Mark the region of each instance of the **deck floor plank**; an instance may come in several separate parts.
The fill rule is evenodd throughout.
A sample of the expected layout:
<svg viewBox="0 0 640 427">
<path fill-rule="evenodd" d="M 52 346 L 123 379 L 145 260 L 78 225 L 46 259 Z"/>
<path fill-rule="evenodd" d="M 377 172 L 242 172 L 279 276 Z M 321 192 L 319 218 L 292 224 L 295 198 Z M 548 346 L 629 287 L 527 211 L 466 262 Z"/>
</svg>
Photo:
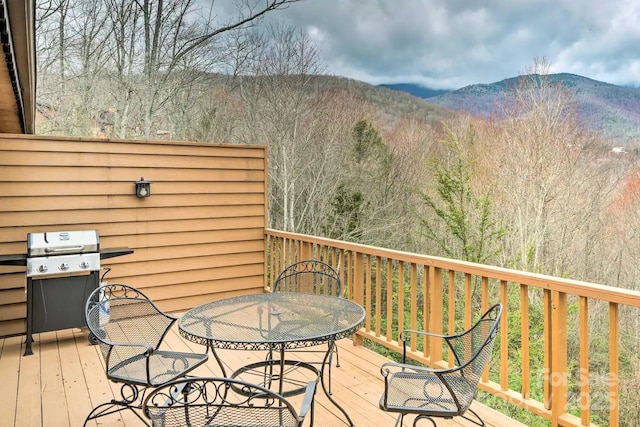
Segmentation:
<svg viewBox="0 0 640 427">
<path fill-rule="evenodd" d="M 109 381 L 106 379 L 104 367 L 98 346 L 92 346 L 88 344 L 86 332 L 74 328 L 73 333 L 79 358 L 81 362 L 80 366 L 85 380 L 86 393 L 90 401 L 90 406 L 77 410 L 85 413 L 84 419 L 91 411 L 95 407 L 114 398 L 114 394 L 109 386 Z M 103 425 L 122 427 L 124 424 L 118 416 L 113 415 L 99 420 Z M 88 424 L 92 426 L 97 426 L 97 419 Z"/>
<path fill-rule="evenodd" d="M 11 337 L 2 341 L 0 348 L 0 378 L 2 378 L 2 386 L 5 391 L 1 400 L 0 398 L 0 414 L 3 414 L 0 418 L 0 425 L 14 426 L 15 422 L 17 403 L 19 374 L 21 358 L 21 354 L 23 337 Z"/>
<path fill-rule="evenodd" d="M 40 354 L 41 388 L 42 386 L 41 396 L 42 418 L 52 425 L 56 425 L 61 427 L 70 426 L 68 411 L 68 406 L 64 388 L 61 359 L 59 352 L 59 344 L 57 338 L 56 331 L 40 333 Z"/>
<path fill-rule="evenodd" d="M 57 332 L 57 336 L 59 348 L 65 395 L 68 403 L 67 408 L 70 426 L 80 426 L 84 423 L 87 413 L 85 408 L 92 407 L 91 400 L 87 388 L 85 376 L 75 338 L 72 330 L 63 330 Z"/>
<path fill-rule="evenodd" d="M 0 427 L 44 426 L 51 427 L 65 425 L 80 426 L 92 408 L 119 395 L 120 385 L 111 383 L 106 379 L 102 357 L 98 347 L 88 344 L 86 331 L 78 329 L 58 331 L 54 339 L 45 334 L 35 337 L 33 356 L 22 357 L 24 336 L 0 339 L 0 374 L 3 389 L 9 396 L 0 403 Z M 391 427 L 395 424 L 395 416 L 380 410 L 377 405 L 384 386 L 379 367 L 387 359 L 363 347 L 355 346 L 349 339 L 338 342 L 341 367 L 332 366 L 333 398 L 345 408 L 356 425 L 360 427 L 374 426 Z M 315 427 L 345 427 L 344 417 L 331 403 L 319 386 L 315 401 Z M 261 351 L 221 350 L 217 351 L 224 364 L 228 375 L 247 363 L 264 360 L 266 353 Z M 88 425 L 108 427 L 130 427 L 143 425 L 134 415 L 128 411 L 100 418 L 99 423 L 93 422 Z M 205 352 L 203 346 L 185 340 L 179 335 L 176 324 L 165 338 L 166 347 L 176 351 Z M 523 425 L 483 405 L 474 403 L 474 407 L 491 427 Z M 221 376 L 221 371 L 211 353 L 208 362 L 194 371 L 195 376 Z M 451 427 L 470 426 L 464 420 L 438 420 L 438 427 Z M 304 357 L 306 361 L 320 361 L 322 354 L 313 355 L 308 353 L 290 352 L 287 357 Z M 289 398 L 297 409 L 301 404 L 302 395 Z M 59 402 L 57 410 L 41 399 Z M 410 425 L 413 417 L 406 417 L 404 425 Z"/>
<path fill-rule="evenodd" d="M 18 381 L 17 399 L 16 403 L 17 407 L 15 422 L 15 426 L 37 426 L 43 423 L 41 403 L 41 395 L 42 391 L 41 386 L 40 353 L 39 334 L 34 334 L 33 339 L 32 348 L 33 354 L 28 356 L 21 356 Z M 24 345 L 21 345 L 20 354 L 24 354 Z"/>
</svg>

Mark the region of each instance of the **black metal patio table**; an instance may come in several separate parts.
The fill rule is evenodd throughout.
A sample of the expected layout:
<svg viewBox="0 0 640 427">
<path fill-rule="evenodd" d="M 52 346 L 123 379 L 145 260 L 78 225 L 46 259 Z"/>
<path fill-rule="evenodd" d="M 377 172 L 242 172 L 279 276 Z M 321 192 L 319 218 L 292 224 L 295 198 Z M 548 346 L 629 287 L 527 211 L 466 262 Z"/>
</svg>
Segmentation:
<svg viewBox="0 0 640 427">
<path fill-rule="evenodd" d="M 323 390 L 328 399 L 344 414 L 349 425 L 354 425 L 346 411 L 336 402 L 327 389 L 324 377 L 324 370 L 336 340 L 352 336 L 364 323 L 365 311 L 363 307 L 350 300 L 327 295 L 287 292 L 279 292 L 238 296 L 219 300 L 196 307 L 185 313 L 179 321 L 179 328 L 181 335 L 190 341 L 204 345 L 211 351 L 226 378 L 227 373 L 215 349 L 254 350 L 265 350 L 270 353 L 279 352 L 280 357 L 277 361 L 269 359 L 245 366 L 230 375 L 234 377 L 251 370 L 261 369 L 265 384 L 269 385 L 274 378 L 278 381 L 278 392 L 286 395 L 297 394 L 300 390 L 283 390 L 287 372 L 299 368 L 318 373 L 317 369 L 308 363 L 285 359 L 285 350 L 307 347 L 327 343 L 327 349 L 320 368 L 319 375 Z M 270 368 L 279 368 L 279 374 L 274 375 Z"/>
</svg>

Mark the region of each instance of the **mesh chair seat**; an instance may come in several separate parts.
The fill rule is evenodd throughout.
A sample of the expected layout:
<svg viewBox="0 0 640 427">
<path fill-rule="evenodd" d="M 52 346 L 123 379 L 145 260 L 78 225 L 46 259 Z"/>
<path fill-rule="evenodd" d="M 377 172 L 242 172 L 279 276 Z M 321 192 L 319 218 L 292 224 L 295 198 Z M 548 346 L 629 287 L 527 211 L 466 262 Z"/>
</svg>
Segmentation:
<svg viewBox="0 0 640 427">
<path fill-rule="evenodd" d="M 236 379 L 211 377 L 211 378 L 187 378 L 174 381 L 154 390 L 144 401 L 143 412 L 152 422 L 152 426 L 173 427 L 189 426 L 194 427 L 297 427 L 302 426 L 306 415 L 312 407 L 317 383 L 317 378 L 307 384 L 300 410 L 296 410 L 287 399 L 271 390 L 257 385 Z"/>
<path fill-rule="evenodd" d="M 298 426 L 298 421 L 295 416 L 279 407 L 271 408 L 267 406 L 257 407 L 231 407 L 218 407 L 203 405 L 190 405 L 187 410 L 168 411 L 161 408 L 152 408 L 148 410 L 154 426 L 171 427 L 195 426 L 222 427 L 271 427 L 275 426 L 292 427 Z"/>
<path fill-rule="evenodd" d="M 471 404 L 476 392 L 476 387 L 464 377 L 457 375 L 448 375 L 440 377 L 434 374 L 422 373 L 407 371 L 402 371 L 392 375 L 388 382 L 386 410 L 390 412 L 409 412 L 443 416 L 447 412 L 454 416 L 460 414 L 458 403 L 465 409 Z M 455 392 L 451 393 L 449 387 Z"/>
<path fill-rule="evenodd" d="M 164 384 L 182 376 L 187 372 L 200 365 L 203 360 L 203 354 L 168 351 L 159 350 L 150 355 L 142 354 L 123 361 L 108 370 L 107 376 L 115 382 L 124 382 L 142 385 L 158 386 Z"/>
</svg>

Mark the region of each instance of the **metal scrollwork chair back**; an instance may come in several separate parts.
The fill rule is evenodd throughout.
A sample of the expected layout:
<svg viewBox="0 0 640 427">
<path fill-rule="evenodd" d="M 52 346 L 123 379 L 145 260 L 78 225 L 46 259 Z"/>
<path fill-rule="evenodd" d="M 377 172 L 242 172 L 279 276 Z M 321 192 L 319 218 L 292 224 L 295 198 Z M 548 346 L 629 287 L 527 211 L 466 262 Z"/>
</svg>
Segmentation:
<svg viewBox="0 0 640 427">
<path fill-rule="evenodd" d="M 326 263 L 318 260 L 302 260 L 288 266 L 279 274 L 274 283 L 273 288 L 273 292 L 296 292 L 317 293 L 342 297 L 342 286 L 338 271 Z"/>
<path fill-rule="evenodd" d="M 413 330 L 405 330 L 400 335 L 404 347 L 403 363 L 391 362 L 384 363 L 380 369 L 385 382 L 385 389 L 379 403 L 380 408 L 385 411 L 399 413 L 397 425 L 401 425 L 404 415 L 415 414 L 414 427 L 423 419 L 429 420 L 434 427 L 436 423 L 433 418 L 452 418 L 458 415 L 477 425 L 484 426 L 484 421 L 470 407 L 476 394 L 481 377 L 490 362 L 493 346 L 497 333 L 502 312 L 502 304 L 496 304 L 485 312 L 477 322 L 468 330 L 456 335 L 442 335 Z M 454 357 L 454 366 L 450 368 L 438 369 L 407 364 L 407 343 L 415 335 L 440 337 L 446 342 Z M 467 416 L 468 411 L 473 417 Z"/>
<path fill-rule="evenodd" d="M 275 392 L 257 385 L 231 378 L 194 378 L 176 380 L 154 390 L 144 401 L 143 412 L 152 422 L 152 426 L 163 427 L 268 427 L 273 426 L 300 427 L 313 404 L 317 380 L 310 381 L 307 385 L 300 409 L 297 411 L 288 400 Z"/>
<path fill-rule="evenodd" d="M 209 359 L 206 354 L 179 352 L 159 349 L 163 340 L 177 318 L 161 311 L 149 298 L 136 288 L 121 284 L 106 284 L 94 290 L 88 298 L 86 304 L 86 322 L 93 340 L 99 345 L 105 362 L 106 375 L 109 380 L 121 384 L 120 397 L 95 407 L 86 418 L 85 425 L 90 420 L 125 410 L 130 410 L 141 420 L 148 425 L 141 413 L 142 402 L 148 389 L 158 387 L 182 377 Z"/>
<path fill-rule="evenodd" d="M 342 285 L 338 271 L 328 264 L 322 261 L 316 260 L 301 260 L 288 266 L 279 274 L 274 283 L 273 288 L 273 292 L 298 292 L 322 294 L 342 297 Z M 336 367 L 340 367 L 338 350 L 334 343 L 328 343 L 332 347 L 327 361 L 329 384 L 329 393 L 331 393 L 331 375 L 333 356 L 335 352 L 336 363 Z M 305 350 L 309 352 L 319 352 L 312 350 Z"/>
</svg>

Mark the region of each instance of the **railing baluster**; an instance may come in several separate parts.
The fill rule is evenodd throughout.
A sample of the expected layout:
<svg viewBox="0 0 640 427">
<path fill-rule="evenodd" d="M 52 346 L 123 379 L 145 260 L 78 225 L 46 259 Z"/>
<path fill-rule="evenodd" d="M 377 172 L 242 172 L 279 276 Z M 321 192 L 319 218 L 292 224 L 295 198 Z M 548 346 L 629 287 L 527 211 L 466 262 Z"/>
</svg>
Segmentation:
<svg viewBox="0 0 640 427">
<path fill-rule="evenodd" d="M 580 377 L 579 381 L 580 387 L 580 396 L 579 400 L 581 412 L 581 421 L 583 426 L 588 426 L 590 421 L 590 397 L 589 380 L 590 376 L 589 371 L 589 345 L 588 340 L 589 336 L 588 329 L 588 299 L 585 297 L 579 297 L 579 334 L 580 356 Z"/>
<path fill-rule="evenodd" d="M 410 266 L 410 329 L 417 329 L 417 294 L 416 271 L 417 267 L 415 263 L 411 263 Z M 416 347 L 412 347 L 412 351 L 416 352 Z"/>
<path fill-rule="evenodd" d="M 365 329 L 368 333 L 371 329 L 371 315 L 372 303 L 371 299 L 372 291 L 372 256 L 365 256 L 366 264 L 366 271 L 365 294 Z"/>
<path fill-rule="evenodd" d="M 473 307 L 472 300 L 473 289 L 472 288 L 472 275 L 466 272 L 464 276 L 465 288 L 465 304 L 464 311 L 465 315 L 464 322 L 466 331 L 471 328 L 472 324 Z"/>
<path fill-rule="evenodd" d="M 488 277 L 484 276 L 482 276 L 481 281 L 481 313 L 483 313 L 487 311 L 489 307 L 489 281 Z"/>
<path fill-rule="evenodd" d="M 488 277 L 482 275 L 481 282 L 481 290 L 482 288 L 481 295 L 482 295 L 481 300 L 481 314 L 487 311 L 489 307 L 489 282 Z M 489 378 L 489 374 L 488 369 L 485 369 L 482 376 L 482 381 L 487 382 Z"/>
<path fill-rule="evenodd" d="M 404 330 L 404 289 L 404 263 L 399 261 L 398 266 L 398 277 L 397 300 L 397 334 Z M 411 341 L 411 348 L 415 348 L 415 335 L 412 334 Z"/>
<path fill-rule="evenodd" d="M 567 412 L 567 388 L 568 384 L 567 363 L 567 293 L 554 291 L 552 294 L 552 327 L 553 331 L 551 339 L 552 355 L 551 361 L 552 413 L 552 417 L 551 421 L 553 427 L 560 425 L 560 417 Z"/>
<path fill-rule="evenodd" d="M 381 266 L 382 260 L 380 256 L 376 256 L 376 295 L 375 312 L 376 316 L 375 329 L 375 333 L 376 337 L 379 337 L 381 333 L 382 304 L 382 270 Z"/>
<path fill-rule="evenodd" d="M 431 276 L 430 280 L 431 284 L 430 317 L 430 324 L 431 332 L 442 334 L 443 330 L 443 308 L 442 304 L 443 298 L 443 273 L 441 268 L 436 267 L 432 267 L 430 272 Z M 432 367 L 437 362 L 442 361 L 442 339 L 435 337 L 431 337 L 429 341 L 429 357 Z"/>
<path fill-rule="evenodd" d="M 524 399 L 530 399 L 530 358 L 529 335 L 529 303 L 528 286 L 520 284 L 520 302 L 521 336 L 521 345 L 522 357 L 521 361 L 522 373 L 522 384 L 521 392 Z"/>
<path fill-rule="evenodd" d="M 619 423 L 619 335 L 619 306 L 615 303 L 609 303 L 609 362 L 610 366 L 609 383 L 609 392 L 610 412 L 609 427 L 618 427 Z"/>
<path fill-rule="evenodd" d="M 365 257 L 363 253 L 359 252 L 355 252 L 354 254 L 353 279 L 353 293 L 352 297 L 354 301 L 363 306 L 364 306 L 363 294 L 364 290 L 364 259 Z"/>
<path fill-rule="evenodd" d="M 422 286 L 423 292 L 423 326 L 422 330 L 428 331 L 432 329 L 430 329 L 430 314 L 431 312 L 429 306 L 431 300 L 430 297 L 432 291 L 431 287 L 430 277 L 431 279 L 430 271 L 430 267 L 424 264 L 423 269 L 423 282 Z M 423 347 L 423 352 L 425 356 L 429 353 L 429 346 L 428 339 L 424 336 L 422 345 Z"/>
<path fill-rule="evenodd" d="M 456 314 L 455 307 L 455 270 L 448 270 L 448 334 L 455 334 L 456 332 L 455 318 Z M 448 347 L 448 366 L 453 367 L 455 362 L 452 350 Z"/>
<path fill-rule="evenodd" d="M 503 309 L 500 325 L 500 380 L 501 390 L 508 390 L 508 325 L 507 321 L 509 316 L 508 313 L 509 309 L 508 302 L 508 285 L 507 281 L 503 280 L 500 283 L 500 298 Z"/>
<path fill-rule="evenodd" d="M 393 340 L 392 330 L 393 308 L 393 268 L 392 259 L 388 257 L 387 262 L 387 275 L 386 279 L 387 295 L 387 299 L 386 303 L 387 307 L 386 314 L 387 318 L 386 327 L 386 336 L 388 342 Z"/>
<path fill-rule="evenodd" d="M 552 371 L 551 361 L 552 339 L 553 332 L 551 318 L 551 309 L 552 305 L 551 298 L 551 291 L 546 289 L 543 292 L 543 327 L 544 331 L 543 346 L 544 344 L 543 353 L 544 374 L 543 377 L 543 402 L 545 409 L 550 410 L 552 403 L 552 392 L 550 378 Z"/>
</svg>

